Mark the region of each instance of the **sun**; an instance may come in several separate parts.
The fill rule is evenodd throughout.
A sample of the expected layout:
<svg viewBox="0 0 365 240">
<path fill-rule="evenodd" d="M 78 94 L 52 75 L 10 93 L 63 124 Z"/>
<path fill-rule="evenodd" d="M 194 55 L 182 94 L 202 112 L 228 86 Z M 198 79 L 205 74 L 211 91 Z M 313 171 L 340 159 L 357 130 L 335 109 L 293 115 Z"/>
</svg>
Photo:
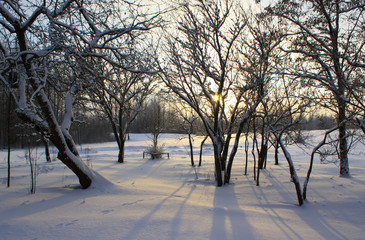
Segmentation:
<svg viewBox="0 0 365 240">
<path fill-rule="evenodd" d="M 218 94 L 216 94 L 212 96 L 212 98 L 214 102 L 218 102 L 220 99 L 220 95 Z"/>
</svg>

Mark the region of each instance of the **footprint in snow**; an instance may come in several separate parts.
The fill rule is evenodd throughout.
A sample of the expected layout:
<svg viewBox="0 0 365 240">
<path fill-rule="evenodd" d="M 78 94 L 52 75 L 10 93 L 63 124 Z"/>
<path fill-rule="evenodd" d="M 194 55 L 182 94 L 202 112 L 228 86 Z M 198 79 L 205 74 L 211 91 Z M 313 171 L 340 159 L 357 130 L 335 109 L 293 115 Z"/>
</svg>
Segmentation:
<svg viewBox="0 0 365 240">
<path fill-rule="evenodd" d="M 109 210 L 103 210 L 102 212 L 103 214 L 107 214 L 112 212 L 115 211 L 111 209 Z"/>
<path fill-rule="evenodd" d="M 75 219 L 75 220 L 70 221 L 72 222 L 65 223 L 61 223 L 56 225 L 57 227 L 61 227 L 68 226 L 72 225 L 79 221 L 80 220 Z"/>
<path fill-rule="evenodd" d="M 70 222 L 65 224 L 65 226 L 69 226 L 74 224 L 80 220 L 74 220 Z"/>
<path fill-rule="evenodd" d="M 136 201 L 122 204 L 122 206 L 125 206 L 132 205 L 136 203 L 144 201 L 145 200 L 136 200 Z"/>
</svg>

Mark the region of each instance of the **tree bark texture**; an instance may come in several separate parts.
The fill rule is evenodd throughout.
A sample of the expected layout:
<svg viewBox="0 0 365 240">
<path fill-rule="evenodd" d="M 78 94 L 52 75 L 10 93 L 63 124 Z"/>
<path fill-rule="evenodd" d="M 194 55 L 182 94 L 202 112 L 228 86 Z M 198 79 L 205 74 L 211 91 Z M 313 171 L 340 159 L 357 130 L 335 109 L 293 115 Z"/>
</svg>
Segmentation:
<svg viewBox="0 0 365 240">
<path fill-rule="evenodd" d="M 346 120 L 347 120 L 346 113 L 346 103 L 344 99 L 340 96 L 338 98 L 338 112 L 339 138 L 338 136 L 339 142 L 339 148 L 340 168 L 340 176 L 345 177 L 349 176 L 350 175 L 348 159 L 348 151 L 347 136 L 346 129 L 347 131 Z"/>
</svg>

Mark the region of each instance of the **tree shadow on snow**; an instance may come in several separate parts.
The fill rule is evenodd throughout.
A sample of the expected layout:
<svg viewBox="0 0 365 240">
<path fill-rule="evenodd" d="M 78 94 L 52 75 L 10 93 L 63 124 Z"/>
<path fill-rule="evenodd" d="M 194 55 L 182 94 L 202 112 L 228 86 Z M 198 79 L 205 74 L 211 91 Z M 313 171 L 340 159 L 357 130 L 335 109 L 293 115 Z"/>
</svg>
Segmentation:
<svg viewBox="0 0 365 240">
<path fill-rule="evenodd" d="M 288 221 L 285 214 L 292 212 L 297 215 L 297 218 L 302 220 L 305 225 L 310 226 L 311 233 L 307 231 L 307 234 L 321 236 L 322 239 L 346 239 L 346 237 L 342 234 L 333 226 L 329 222 L 320 212 L 323 207 L 324 206 L 312 204 L 306 200 L 302 206 L 295 205 L 295 190 L 294 186 L 288 188 L 289 185 L 282 182 L 279 179 L 263 170 L 263 174 L 269 182 L 264 186 L 256 187 L 258 186 L 251 185 L 253 191 L 256 196 L 257 202 L 257 207 L 259 207 L 266 212 L 279 231 L 288 239 L 306 239 L 299 230 L 305 226 Z M 275 203 L 270 198 L 270 194 L 279 194 L 284 201 Z M 322 194 L 318 193 L 319 197 L 323 198 Z M 274 188 L 278 193 L 272 192 Z M 267 184 L 271 185 L 273 187 L 269 187 Z M 285 210 L 285 212 L 281 212 L 281 210 Z M 271 189 L 264 189 L 266 188 L 273 188 Z M 328 202 L 326 199 L 324 202 Z"/>
<path fill-rule="evenodd" d="M 166 218 L 161 221 L 166 221 L 160 233 L 162 238 L 169 237 L 165 239 L 179 239 L 181 221 L 184 207 L 186 203 L 189 199 L 191 195 L 194 190 L 193 186 L 188 193 L 182 196 L 177 193 L 184 188 L 187 182 L 185 182 L 175 190 L 170 194 L 168 196 L 162 197 L 162 199 L 159 203 L 154 206 L 152 210 L 147 213 L 144 217 L 134 223 L 134 227 L 129 231 L 127 235 L 124 239 L 138 239 L 146 230 L 147 232 L 149 227 L 152 228 L 159 227 L 161 224 L 154 222 L 157 221 L 153 218 L 160 216 L 158 215 L 165 210 L 162 209 L 167 205 L 168 205 L 168 201 L 173 200 L 177 198 L 183 201 L 179 204 L 179 208 L 178 208 L 174 218 L 171 220 Z M 170 225 L 170 229 L 165 225 Z M 176 212 L 176 209 L 172 210 Z"/>
<path fill-rule="evenodd" d="M 214 195 L 214 199 L 213 220 L 210 239 L 255 239 L 255 238 L 252 232 L 252 227 L 248 221 L 246 216 L 244 212 L 240 207 L 237 200 L 237 194 L 235 191 L 234 185 L 229 185 L 221 187 L 216 187 Z"/>
</svg>

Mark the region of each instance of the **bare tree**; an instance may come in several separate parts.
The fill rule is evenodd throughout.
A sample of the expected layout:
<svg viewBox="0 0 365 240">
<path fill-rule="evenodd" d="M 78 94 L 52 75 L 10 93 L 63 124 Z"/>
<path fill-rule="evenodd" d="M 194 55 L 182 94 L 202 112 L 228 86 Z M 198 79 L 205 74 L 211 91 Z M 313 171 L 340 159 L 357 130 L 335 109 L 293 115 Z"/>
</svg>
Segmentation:
<svg viewBox="0 0 365 240">
<path fill-rule="evenodd" d="M 166 126 L 166 118 L 165 116 L 166 112 L 165 105 L 158 96 L 156 96 L 149 102 L 148 109 L 149 111 L 148 118 L 146 126 L 146 131 L 152 134 L 152 144 L 148 150 L 150 154 L 152 159 L 157 159 L 162 157 L 163 149 L 163 145 L 162 147 L 159 143 L 159 138 L 161 134 L 165 130 Z"/>
<path fill-rule="evenodd" d="M 277 86 L 273 92 L 272 90 L 271 100 L 267 103 L 272 107 L 267 114 L 268 118 L 268 127 L 272 133 L 275 152 L 275 164 L 278 164 L 278 150 L 281 148 L 287 161 L 289 168 L 290 176 L 296 190 L 298 202 L 299 206 L 303 204 L 303 196 L 299 179 L 296 173 L 294 162 L 282 138 L 285 134 L 290 137 L 290 133 L 295 131 L 295 127 L 299 125 L 306 115 L 306 111 L 310 105 L 311 102 L 297 96 L 296 88 L 297 88 L 295 79 L 285 78 L 279 78 L 273 83 Z M 259 178 L 259 170 L 258 174 L 257 178 Z M 298 139 L 294 139 L 295 142 Z"/>
<path fill-rule="evenodd" d="M 148 31 L 151 18 L 141 17 L 123 17 L 121 10 L 122 6 L 127 10 L 124 4 L 105 1 L 83 1 L 73 0 L 42 2 L 35 1 L 1 1 L 0 6 L 0 32 L 2 41 L 0 45 L 0 79 L 8 89 L 17 107 L 17 115 L 25 121 L 32 124 L 41 135 L 46 136 L 56 147 L 59 151 L 58 157 L 77 175 L 83 188 L 90 187 L 94 174 L 80 158 L 75 144 L 71 136 L 68 132 L 73 120 L 73 114 L 72 107 L 78 94 L 80 94 L 93 83 L 94 78 L 86 63 L 89 58 L 98 57 L 110 62 L 114 62 L 110 55 L 100 53 L 100 50 L 107 50 L 113 53 L 115 57 L 122 57 L 122 47 L 113 45 L 114 41 L 136 31 Z M 44 88 L 48 83 L 50 59 L 61 59 L 65 62 L 68 72 L 63 75 L 68 82 L 68 92 L 65 98 L 65 105 L 62 123 L 59 123 L 54 111 L 50 98 Z M 15 78 L 9 78 L 10 74 L 14 74 Z"/>
<path fill-rule="evenodd" d="M 193 144 L 194 138 L 193 140 L 194 126 L 195 124 L 198 119 L 198 118 L 195 113 L 191 108 L 185 108 L 179 111 L 178 110 L 180 117 L 181 117 L 183 121 L 182 121 L 181 125 L 185 132 L 188 136 L 190 152 L 191 165 L 194 166 L 195 166 L 194 157 Z M 200 164 L 201 166 L 201 162 L 200 160 Z"/>
<path fill-rule="evenodd" d="M 101 74 L 102 77 L 98 78 L 95 85 L 90 90 L 90 101 L 100 106 L 106 114 L 113 131 L 114 136 L 119 148 L 118 162 L 123 163 L 124 161 L 124 149 L 126 140 L 132 123 L 136 118 L 142 109 L 144 102 L 153 89 L 151 77 L 142 72 L 138 73 L 117 68 L 113 70 L 105 70 L 109 72 L 105 74 Z"/>
<path fill-rule="evenodd" d="M 249 76 L 253 79 L 256 85 L 256 101 L 260 103 L 257 108 L 256 112 L 253 116 L 254 146 L 256 146 L 258 154 L 257 177 L 257 185 L 259 185 L 259 177 L 260 171 L 266 162 L 270 130 L 268 126 L 270 119 L 269 117 L 270 113 L 275 106 L 271 101 L 273 99 L 271 95 L 275 94 L 273 79 L 277 71 L 277 65 L 281 65 L 283 61 L 279 48 L 282 43 L 286 33 L 280 27 L 282 26 L 274 24 L 272 16 L 260 13 L 250 17 L 248 25 L 249 35 L 241 41 L 241 46 L 237 61 L 244 70 L 248 72 Z M 260 147 L 258 147 L 257 135 L 261 135 Z M 257 131 L 256 127 L 260 127 Z"/>
<path fill-rule="evenodd" d="M 313 167 L 314 157 L 317 152 L 318 154 L 319 149 L 324 145 L 326 144 L 327 136 L 328 138 L 329 134 L 338 129 L 338 126 L 335 127 L 325 132 L 325 134 L 323 140 L 317 145 L 316 145 L 312 151 L 310 160 L 310 164 L 308 169 L 305 181 L 303 185 L 303 197 L 304 201 L 306 199 L 308 183 L 309 183 L 310 177 Z"/>
<path fill-rule="evenodd" d="M 214 151 L 215 173 L 218 187 L 229 182 L 232 164 L 237 151 L 240 135 L 246 122 L 258 104 L 252 93 L 256 86 L 253 79 L 249 78 L 245 70 L 236 62 L 237 58 L 238 40 L 245 28 L 247 22 L 242 10 L 235 2 L 228 0 L 220 1 L 199 1 L 185 2 L 180 5 L 181 16 L 177 21 L 178 32 L 176 36 L 171 36 L 167 43 L 167 50 L 168 60 L 161 64 L 163 71 L 162 78 L 166 85 L 193 109 L 202 121 L 207 134 L 212 142 Z M 229 155 L 229 147 L 234 133 L 236 133 L 234 145 Z"/>
<path fill-rule="evenodd" d="M 349 120 L 349 103 L 354 102 L 354 97 L 356 78 L 353 77 L 358 67 L 363 65 L 363 51 L 365 43 L 364 38 L 359 38 L 359 34 L 363 36 L 364 10 L 365 3 L 362 1 L 349 1 L 337 0 L 333 1 L 319 0 L 309 0 L 305 1 L 280 1 L 273 7 L 268 8 L 269 11 L 287 22 L 291 25 L 290 36 L 287 40 L 293 44 L 283 50 L 289 53 L 293 53 L 294 65 L 292 70 L 289 74 L 297 76 L 302 78 L 302 86 L 311 87 L 313 91 L 311 98 L 319 100 L 316 102 L 336 114 L 337 122 L 339 126 L 338 131 L 339 151 L 338 156 L 340 160 L 340 176 L 349 176 L 347 124 L 343 122 Z"/>
</svg>

